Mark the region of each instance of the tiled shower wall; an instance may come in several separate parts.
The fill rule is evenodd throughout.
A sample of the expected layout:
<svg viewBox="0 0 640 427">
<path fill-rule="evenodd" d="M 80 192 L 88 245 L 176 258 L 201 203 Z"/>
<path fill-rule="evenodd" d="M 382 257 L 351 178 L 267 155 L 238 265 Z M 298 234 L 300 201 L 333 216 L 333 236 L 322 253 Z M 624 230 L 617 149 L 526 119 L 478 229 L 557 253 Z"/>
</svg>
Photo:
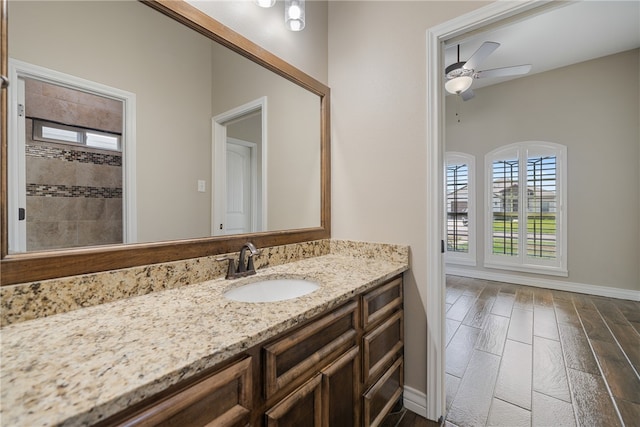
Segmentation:
<svg viewBox="0 0 640 427">
<path fill-rule="evenodd" d="M 117 133 L 122 132 L 122 104 L 118 101 L 26 78 L 26 163 L 27 203 L 26 209 L 27 247 L 28 251 L 117 243 L 122 243 L 122 153 L 65 144 L 33 141 L 33 118 Z"/>
</svg>

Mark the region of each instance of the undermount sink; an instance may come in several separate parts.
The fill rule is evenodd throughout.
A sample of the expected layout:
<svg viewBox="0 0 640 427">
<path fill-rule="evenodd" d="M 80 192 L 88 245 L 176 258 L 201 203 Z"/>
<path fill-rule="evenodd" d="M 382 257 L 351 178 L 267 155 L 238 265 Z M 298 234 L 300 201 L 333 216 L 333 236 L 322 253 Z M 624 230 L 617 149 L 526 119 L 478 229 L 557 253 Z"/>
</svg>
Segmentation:
<svg viewBox="0 0 640 427">
<path fill-rule="evenodd" d="M 319 284 L 315 282 L 304 279 L 300 279 L 278 278 L 279 279 L 266 279 L 259 281 L 249 283 L 229 290 L 224 293 L 225 298 L 235 301 L 253 303 L 282 301 L 303 296 L 313 292 L 319 288 Z"/>
</svg>

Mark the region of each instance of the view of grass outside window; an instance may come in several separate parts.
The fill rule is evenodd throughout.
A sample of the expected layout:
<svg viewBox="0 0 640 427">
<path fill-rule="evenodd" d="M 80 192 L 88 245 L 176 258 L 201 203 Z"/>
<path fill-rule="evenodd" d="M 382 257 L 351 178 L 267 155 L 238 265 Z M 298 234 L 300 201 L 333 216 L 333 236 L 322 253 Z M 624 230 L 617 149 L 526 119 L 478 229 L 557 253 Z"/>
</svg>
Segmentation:
<svg viewBox="0 0 640 427">
<path fill-rule="evenodd" d="M 526 179 L 527 185 L 525 189 L 521 189 L 519 185 L 519 162 L 516 158 L 493 161 L 493 196 L 492 200 L 493 216 L 493 239 L 492 252 L 497 255 L 518 256 L 520 250 L 526 250 L 526 256 L 544 259 L 555 259 L 557 246 L 557 229 L 556 225 L 557 199 L 556 156 L 537 156 L 526 159 Z M 520 223 L 521 219 L 519 207 L 525 205 L 526 229 L 525 236 L 526 248 L 520 248 Z M 522 199 L 527 200 L 523 205 Z"/>
<path fill-rule="evenodd" d="M 468 215 L 469 211 L 469 168 L 467 164 L 447 164 L 447 251 L 469 253 L 469 219 Z"/>
<path fill-rule="evenodd" d="M 543 272 L 547 274 L 567 276 L 566 229 L 566 209 L 563 209 L 563 196 L 566 192 L 566 147 L 551 142 L 535 141 L 524 141 L 510 144 L 497 148 L 485 156 L 486 185 L 485 248 L 484 267 L 529 272 Z"/>
<path fill-rule="evenodd" d="M 540 258 L 556 258 L 556 221 L 557 203 L 556 156 L 541 156 L 527 159 L 527 255 Z"/>
<path fill-rule="evenodd" d="M 493 229 L 493 253 L 502 255 L 517 256 L 519 243 L 518 219 L 519 186 L 518 182 L 519 176 L 519 163 L 517 157 L 516 159 L 502 160 L 494 161 L 492 173 L 493 179 L 492 191 Z"/>
</svg>

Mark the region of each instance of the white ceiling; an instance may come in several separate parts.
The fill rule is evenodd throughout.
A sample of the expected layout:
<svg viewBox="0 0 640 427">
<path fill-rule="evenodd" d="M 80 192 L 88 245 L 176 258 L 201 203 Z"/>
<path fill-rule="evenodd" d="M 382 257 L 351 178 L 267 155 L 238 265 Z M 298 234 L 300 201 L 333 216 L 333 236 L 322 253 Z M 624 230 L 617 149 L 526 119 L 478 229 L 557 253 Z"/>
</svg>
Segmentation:
<svg viewBox="0 0 640 427">
<path fill-rule="evenodd" d="M 501 44 L 478 69 L 483 70 L 521 64 L 532 64 L 530 75 L 640 47 L 640 0 L 612 1 L 584 0 L 567 4 L 520 21 L 486 31 L 460 40 L 460 61 L 466 61 L 484 41 L 493 41 Z M 457 62 L 457 43 L 445 47 L 445 65 Z M 508 78 L 494 79 L 487 78 L 473 81 L 473 89 L 509 80 Z"/>
</svg>

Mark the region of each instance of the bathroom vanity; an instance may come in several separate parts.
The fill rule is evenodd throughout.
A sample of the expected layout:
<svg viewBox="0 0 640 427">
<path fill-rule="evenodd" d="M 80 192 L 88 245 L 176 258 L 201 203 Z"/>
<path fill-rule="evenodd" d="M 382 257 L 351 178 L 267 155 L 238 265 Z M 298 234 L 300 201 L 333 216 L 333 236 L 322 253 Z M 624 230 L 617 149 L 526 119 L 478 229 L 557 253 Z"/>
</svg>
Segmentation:
<svg viewBox="0 0 640 427">
<path fill-rule="evenodd" d="M 168 390 L 106 421 L 102 425 L 145 425 L 163 423 L 182 426 L 215 424 L 225 426 L 260 425 L 262 418 L 266 425 L 315 426 L 360 426 L 362 417 L 365 425 L 378 425 L 401 395 L 402 379 L 403 318 L 402 305 L 402 279 L 397 277 L 353 298 L 338 308 L 318 316 L 301 326 L 285 332 L 200 375 L 195 379 L 180 383 Z"/>
<path fill-rule="evenodd" d="M 408 257 L 404 261 L 387 257 L 334 253 L 261 269 L 254 277 L 235 280 L 218 279 L 10 325 L 1 330 L 3 345 L 2 382 L 2 422 L 14 426 L 61 425 L 186 425 L 343 426 L 378 425 L 401 395 L 403 383 L 403 334 L 402 273 L 408 269 Z M 226 299 L 224 292 L 248 282 L 276 278 L 300 278 L 320 283 L 318 290 L 295 299 L 266 303 L 243 303 Z"/>
</svg>

